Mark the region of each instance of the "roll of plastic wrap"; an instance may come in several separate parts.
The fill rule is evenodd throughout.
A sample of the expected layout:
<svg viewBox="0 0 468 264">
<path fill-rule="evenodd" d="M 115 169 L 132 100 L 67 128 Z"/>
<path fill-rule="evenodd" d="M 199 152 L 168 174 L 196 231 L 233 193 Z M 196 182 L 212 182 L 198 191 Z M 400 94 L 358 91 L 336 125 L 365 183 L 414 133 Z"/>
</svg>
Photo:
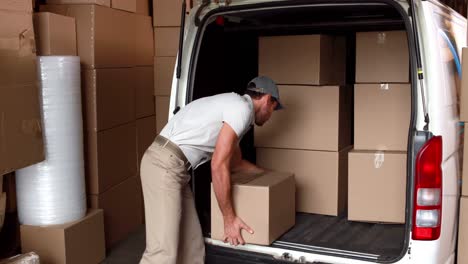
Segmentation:
<svg viewBox="0 0 468 264">
<path fill-rule="evenodd" d="M 38 58 L 38 69 L 40 85 L 40 99 L 46 159 L 40 163 L 17 171 L 16 176 L 18 211 L 19 220 L 21 224 L 32 225 L 49 225 L 62 224 L 80 219 L 86 215 L 86 201 L 83 152 L 83 129 L 80 80 L 80 62 L 79 57 L 67 56 L 44 56 Z"/>
</svg>

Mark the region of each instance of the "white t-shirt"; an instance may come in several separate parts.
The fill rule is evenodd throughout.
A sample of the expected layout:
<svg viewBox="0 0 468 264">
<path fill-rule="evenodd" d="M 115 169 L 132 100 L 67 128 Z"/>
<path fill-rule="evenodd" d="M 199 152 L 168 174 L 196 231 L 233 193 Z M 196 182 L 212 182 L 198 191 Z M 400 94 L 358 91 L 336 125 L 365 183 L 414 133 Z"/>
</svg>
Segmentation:
<svg viewBox="0 0 468 264">
<path fill-rule="evenodd" d="M 211 160 L 220 131 L 225 121 L 235 132 L 240 140 L 254 123 L 254 112 L 252 99 L 247 95 L 242 96 L 235 93 L 225 93 L 196 100 L 187 105 L 171 118 L 168 123 L 161 132 L 160 135 L 170 140 L 180 147 L 194 169 L 204 163 Z"/>
</svg>

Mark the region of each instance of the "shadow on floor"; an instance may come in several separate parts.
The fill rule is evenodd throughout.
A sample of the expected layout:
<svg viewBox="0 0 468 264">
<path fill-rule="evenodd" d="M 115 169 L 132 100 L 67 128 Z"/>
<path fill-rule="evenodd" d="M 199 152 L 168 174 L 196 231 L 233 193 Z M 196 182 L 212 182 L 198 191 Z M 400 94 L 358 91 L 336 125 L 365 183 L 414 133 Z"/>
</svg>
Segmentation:
<svg viewBox="0 0 468 264">
<path fill-rule="evenodd" d="M 120 243 L 110 250 L 108 251 L 106 260 L 100 264 L 138 264 L 144 251 L 145 247 L 145 229 L 142 225 L 138 230 L 133 233 L 125 240 Z"/>
</svg>

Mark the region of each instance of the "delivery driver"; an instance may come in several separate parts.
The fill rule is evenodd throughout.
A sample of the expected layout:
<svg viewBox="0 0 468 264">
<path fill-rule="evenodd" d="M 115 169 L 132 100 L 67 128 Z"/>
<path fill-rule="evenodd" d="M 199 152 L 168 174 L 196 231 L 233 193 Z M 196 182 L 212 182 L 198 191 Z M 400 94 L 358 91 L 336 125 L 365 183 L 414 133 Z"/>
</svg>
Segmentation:
<svg viewBox="0 0 468 264">
<path fill-rule="evenodd" d="M 234 245 L 245 244 L 241 234 L 242 228 L 253 235 L 253 230 L 237 216 L 232 204 L 231 195 L 230 173 L 239 171 L 260 172 L 264 170 L 249 162 L 242 159 L 239 142 L 254 123 L 261 126 L 270 118 L 274 110 L 281 109 L 278 89 L 275 83 L 268 77 L 257 77 L 250 82 L 244 96 L 233 93 L 221 94 L 196 100 L 182 108 L 167 124 L 143 156 L 141 166 L 141 178 L 144 197 L 146 221 L 146 249 L 139 264 L 203 264 L 205 252 L 202 233 L 195 207 L 193 196 L 188 183 L 190 179 L 189 170 L 211 160 L 212 181 L 218 203 L 224 218 L 224 241 Z"/>
</svg>

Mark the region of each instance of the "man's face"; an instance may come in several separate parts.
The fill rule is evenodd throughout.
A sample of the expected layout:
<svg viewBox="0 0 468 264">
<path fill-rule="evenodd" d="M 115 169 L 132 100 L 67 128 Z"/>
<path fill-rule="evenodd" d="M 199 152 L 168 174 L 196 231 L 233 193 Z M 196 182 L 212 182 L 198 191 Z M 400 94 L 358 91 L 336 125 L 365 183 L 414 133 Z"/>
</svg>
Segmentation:
<svg viewBox="0 0 468 264">
<path fill-rule="evenodd" d="M 261 126 L 269 120 L 274 110 L 277 106 L 277 102 L 271 95 L 267 94 L 260 99 L 261 104 L 260 105 L 260 110 L 256 113 L 255 120 L 256 125 Z"/>
</svg>

